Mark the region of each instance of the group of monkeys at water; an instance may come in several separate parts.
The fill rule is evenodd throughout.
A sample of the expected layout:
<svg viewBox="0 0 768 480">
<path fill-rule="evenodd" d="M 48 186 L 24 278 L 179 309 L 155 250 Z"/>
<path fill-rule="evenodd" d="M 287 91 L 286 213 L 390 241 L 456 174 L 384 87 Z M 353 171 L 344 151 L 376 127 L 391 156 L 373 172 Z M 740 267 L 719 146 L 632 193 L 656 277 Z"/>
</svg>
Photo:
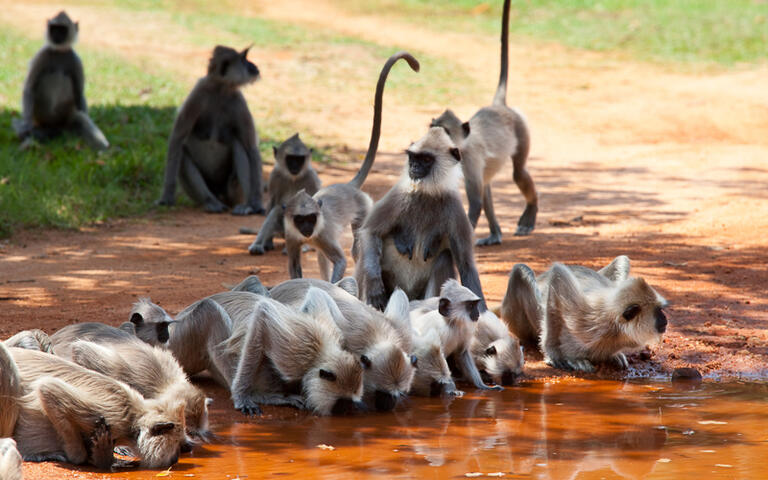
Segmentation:
<svg viewBox="0 0 768 480">
<path fill-rule="evenodd" d="M 593 371 L 593 362 L 613 361 L 620 368 L 628 367 L 625 354 L 659 340 L 666 329 L 665 300 L 641 278 L 629 276 L 629 258 L 620 255 L 600 271 L 557 263 L 539 277 L 525 264 L 514 265 L 500 310 L 493 312 L 485 304 L 474 256 L 474 228 L 483 209 L 492 232 L 477 245 L 499 244 L 502 235 L 493 210 L 490 181 L 506 160 L 512 158 L 515 181 L 528 201 L 515 234 L 527 235 L 534 227 L 537 208 L 536 190 L 525 166 L 530 142 L 524 117 L 506 105 L 509 2 L 504 1 L 500 80 L 492 105 L 481 109 L 464 124 L 449 110 L 433 121 L 426 134 L 407 149 L 408 160 L 398 183 L 376 204 L 361 188 L 374 161 L 380 133 L 383 89 L 389 70 L 401 57 L 417 72 L 420 64 L 405 51 L 388 58 L 377 83 L 371 141 L 362 166 L 351 182 L 323 187 L 310 163 L 311 152 L 296 134 L 275 148 L 275 165 L 268 182 L 270 201 L 267 217 L 249 251 L 260 255 L 273 248 L 273 236 L 285 236 L 291 279 L 267 289 L 255 276 L 246 279 L 230 291 L 214 294 L 189 306 L 172 319 L 163 309 L 144 298 L 134 305 L 129 321 L 117 328 L 95 322 L 70 325 L 49 336 L 38 330 L 20 332 L 0 345 L 0 437 L 14 437 L 0 441 L 0 480 L 12 479 L 21 459 L 89 463 L 105 469 L 130 463 L 113 458 L 114 445 L 125 447 L 148 468 L 166 467 L 208 435 L 207 398 L 187 377 L 205 371 L 229 391 L 235 408 L 247 414 L 260 413 L 260 405 L 287 405 L 323 415 L 394 409 L 405 395 L 461 395 L 454 382 L 455 375 L 481 389 L 503 389 L 523 372 L 522 344 L 541 350 L 547 363 L 559 369 Z M 234 214 L 262 213 L 261 163 L 255 126 L 239 88 L 257 79 L 260 73 L 243 52 L 220 46 L 214 50 L 207 71 L 179 110 L 170 139 L 162 204 L 173 204 L 177 178 L 187 193 L 212 213 L 231 207 Z M 109 144 L 85 111 L 82 68 L 71 47 L 78 28 L 63 12 L 48 22 L 48 44 L 33 60 L 25 87 L 23 118 L 14 125 L 20 137 L 43 140 L 67 129 L 77 129 L 97 149 Z M 317 250 L 322 279 L 302 279 L 301 252 L 307 243 Z M 339 239 L 348 224 L 352 228 L 355 275 L 345 277 L 346 258 Z M 457 191 L 463 172 L 470 210 L 466 214 Z"/>
</svg>

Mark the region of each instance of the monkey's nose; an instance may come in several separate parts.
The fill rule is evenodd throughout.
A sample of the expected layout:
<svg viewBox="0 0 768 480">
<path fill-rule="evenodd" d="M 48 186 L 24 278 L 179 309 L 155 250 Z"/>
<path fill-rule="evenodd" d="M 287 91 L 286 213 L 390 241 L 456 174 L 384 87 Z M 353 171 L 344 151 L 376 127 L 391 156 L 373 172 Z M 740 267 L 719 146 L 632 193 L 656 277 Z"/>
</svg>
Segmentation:
<svg viewBox="0 0 768 480">
<path fill-rule="evenodd" d="M 445 389 L 446 385 L 446 384 L 443 383 L 436 380 L 431 382 L 430 387 L 430 396 L 438 396 L 442 394 Z"/>
<path fill-rule="evenodd" d="M 382 411 L 389 411 L 393 410 L 397 402 L 397 397 L 393 395 L 388 392 L 377 390 L 375 393 L 375 406 L 377 410 Z"/>
<path fill-rule="evenodd" d="M 180 452 L 183 453 L 188 453 L 192 452 L 194 444 L 188 439 L 186 439 L 180 446 Z"/>
<path fill-rule="evenodd" d="M 510 385 L 514 385 L 515 384 L 518 377 L 518 375 L 514 372 L 510 370 L 505 370 L 502 374 L 501 379 L 501 383 L 505 386 Z"/>
</svg>

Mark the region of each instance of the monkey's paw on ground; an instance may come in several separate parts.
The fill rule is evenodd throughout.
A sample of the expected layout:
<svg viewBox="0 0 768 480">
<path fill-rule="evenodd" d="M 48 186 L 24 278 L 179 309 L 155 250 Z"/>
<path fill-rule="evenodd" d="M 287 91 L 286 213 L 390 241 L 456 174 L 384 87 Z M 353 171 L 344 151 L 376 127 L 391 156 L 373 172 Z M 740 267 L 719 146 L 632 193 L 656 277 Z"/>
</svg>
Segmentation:
<svg viewBox="0 0 768 480">
<path fill-rule="evenodd" d="M 251 399 L 246 398 L 235 401 L 235 409 L 240 411 L 244 414 L 248 416 L 262 415 L 262 411 L 259 405 Z"/>
<path fill-rule="evenodd" d="M 497 234 L 492 234 L 485 238 L 478 240 L 476 243 L 477 246 L 486 246 L 497 245 L 501 244 L 501 233 Z"/>
</svg>

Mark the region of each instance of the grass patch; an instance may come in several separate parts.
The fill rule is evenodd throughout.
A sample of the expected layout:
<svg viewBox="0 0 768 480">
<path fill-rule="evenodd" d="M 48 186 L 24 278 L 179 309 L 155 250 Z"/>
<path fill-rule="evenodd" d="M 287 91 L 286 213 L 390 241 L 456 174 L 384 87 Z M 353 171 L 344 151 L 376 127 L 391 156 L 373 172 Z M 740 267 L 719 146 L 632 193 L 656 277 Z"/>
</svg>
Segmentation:
<svg viewBox="0 0 768 480">
<path fill-rule="evenodd" d="M 768 2 L 760 0 L 538 0 L 512 2 L 510 31 L 514 35 L 538 38 L 588 50 L 626 52 L 639 59 L 664 62 L 713 63 L 728 66 L 745 63 L 760 63 L 768 59 Z M 501 1 L 479 3 L 474 0 L 387 0 L 383 2 L 347 0 L 348 7 L 369 13 L 398 15 L 423 24 L 422 18 L 430 18 L 430 28 L 458 28 L 465 30 L 500 32 Z"/>
</svg>

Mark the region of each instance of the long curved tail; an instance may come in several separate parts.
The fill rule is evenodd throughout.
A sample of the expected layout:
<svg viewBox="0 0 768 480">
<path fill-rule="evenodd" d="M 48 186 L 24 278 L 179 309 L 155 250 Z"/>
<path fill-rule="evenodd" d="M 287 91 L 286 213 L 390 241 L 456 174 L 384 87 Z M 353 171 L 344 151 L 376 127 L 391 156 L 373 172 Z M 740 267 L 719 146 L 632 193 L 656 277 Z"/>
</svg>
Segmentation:
<svg viewBox="0 0 768 480">
<path fill-rule="evenodd" d="M 501 64 L 499 81 L 497 89 L 493 99 L 493 105 L 506 105 L 507 80 L 508 74 L 508 42 L 509 32 L 510 0 L 504 0 L 502 22 L 501 45 Z"/>
<path fill-rule="evenodd" d="M 12 436 L 18 416 L 19 409 L 18 404 L 19 399 L 22 395 L 22 391 L 20 375 L 17 367 L 10 353 L 4 344 L 0 341 L 0 438 Z"/>
<path fill-rule="evenodd" d="M 405 51 L 400 51 L 389 57 L 382 69 L 377 84 L 375 96 L 373 124 L 369 146 L 363 163 L 355 177 L 348 184 L 357 188 L 361 188 L 370 171 L 374 161 L 376 154 L 380 137 L 381 128 L 383 91 L 390 70 L 395 63 L 400 59 L 405 59 L 411 68 L 417 73 L 420 69 L 419 62 L 409 53 Z"/>
</svg>

